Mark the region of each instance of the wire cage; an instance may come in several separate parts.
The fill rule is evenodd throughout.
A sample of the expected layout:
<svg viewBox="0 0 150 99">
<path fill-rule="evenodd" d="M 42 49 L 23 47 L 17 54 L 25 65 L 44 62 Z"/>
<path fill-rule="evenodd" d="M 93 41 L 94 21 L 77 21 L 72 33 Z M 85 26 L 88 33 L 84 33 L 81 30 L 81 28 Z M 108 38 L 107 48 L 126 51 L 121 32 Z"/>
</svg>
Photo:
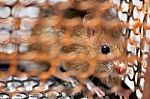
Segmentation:
<svg viewBox="0 0 150 99">
<path fill-rule="evenodd" d="M 91 66 L 85 73 L 77 74 L 73 71 L 59 75 L 58 71 L 56 70 L 57 64 L 59 60 L 68 60 L 75 56 L 71 54 L 67 55 L 59 55 L 60 50 L 56 49 L 52 51 L 52 53 L 39 52 L 33 51 L 29 52 L 30 42 L 36 43 L 39 39 L 37 35 L 33 35 L 34 28 L 40 31 L 41 27 L 35 28 L 41 18 L 41 11 L 44 9 L 52 9 L 51 12 L 44 12 L 47 13 L 52 13 L 57 15 L 50 18 L 49 24 L 54 27 L 55 30 L 51 30 L 50 32 L 57 31 L 58 35 L 56 36 L 61 36 L 62 30 L 57 30 L 63 23 L 67 28 L 71 28 L 76 25 L 81 24 L 81 19 L 77 18 L 71 19 L 63 19 L 62 13 L 66 9 L 72 6 L 84 10 L 88 8 L 94 8 L 90 12 L 94 11 L 97 13 L 103 13 L 103 10 L 111 7 L 112 12 L 117 15 L 119 19 L 124 25 L 122 35 L 125 40 L 125 44 L 124 44 L 126 48 L 125 52 L 129 61 L 129 64 L 127 68 L 127 74 L 123 76 L 121 84 L 124 88 L 123 93 L 126 95 L 123 97 L 100 97 L 103 99 L 123 99 L 142 99 L 140 98 L 148 99 L 148 88 L 150 88 L 149 79 L 149 67 L 148 69 L 149 64 L 147 64 L 150 60 L 148 59 L 149 47 L 150 30 L 149 23 L 150 25 L 149 10 L 149 1 L 143 0 L 111 0 L 107 2 L 104 2 L 106 0 L 0 0 L 0 65 L 0 99 L 33 99 L 71 99 L 71 98 L 75 99 L 90 98 L 91 94 L 89 95 L 83 95 L 82 92 L 77 92 L 82 89 L 84 85 L 82 83 L 80 87 L 72 88 L 74 86 L 72 82 L 71 83 L 62 79 L 55 77 L 55 74 L 58 74 L 58 76 L 67 77 L 72 74 L 78 75 L 82 77 L 78 81 L 83 80 L 90 75 L 92 70 L 93 70 L 92 65 L 95 64 L 95 58 L 89 61 Z M 66 35 L 63 40 L 64 44 L 68 44 L 75 41 Z M 52 66 L 49 68 L 45 68 L 43 64 L 38 62 L 46 61 Z M 46 42 L 44 46 L 39 45 L 39 48 L 44 47 L 51 42 L 56 40 L 45 40 Z M 85 59 L 87 56 L 84 54 L 80 54 L 77 58 Z M 75 91 L 75 95 L 71 96 L 67 96 L 66 92 L 67 93 Z M 47 35 L 43 33 L 44 34 L 39 36 L 44 37 L 43 42 Z M 41 26 L 46 25 L 44 21 L 42 21 Z M 43 72 L 36 72 L 37 68 Z M 98 20 L 95 18 L 93 22 L 96 23 Z M 87 14 L 87 12 L 83 12 L 82 14 Z M 58 39 L 54 35 L 54 39 Z M 69 81 L 73 81 L 71 77 Z M 98 99 L 96 97 L 92 99 Z M 99 4 L 98 2 L 103 2 Z M 71 31 L 70 29 L 67 30 Z"/>
</svg>

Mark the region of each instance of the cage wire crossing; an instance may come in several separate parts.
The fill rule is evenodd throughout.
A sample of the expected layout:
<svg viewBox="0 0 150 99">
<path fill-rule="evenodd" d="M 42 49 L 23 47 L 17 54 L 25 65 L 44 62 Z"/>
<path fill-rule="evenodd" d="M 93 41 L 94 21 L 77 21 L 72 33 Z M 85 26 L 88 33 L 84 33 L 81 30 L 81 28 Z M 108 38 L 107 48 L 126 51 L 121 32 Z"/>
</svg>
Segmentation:
<svg viewBox="0 0 150 99">
<path fill-rule="evenodd" d="M 0 0 L 0 62 L 0 98 L 3 99 L 10 99 L 8 98 L 19 99 L 17 98 L 24 99 L 28 98 L 30 99 L 34 98 L 39 99 L 39 98 L 46 99 L 52 99 L 56 96 L 62 99 L 66 99 L 65 93 L 64 89 L 69 86 L 73 86 L 68 83 L 62 80 L 51 77 L 57 73 L 56 67 L 58 60 L 69 60 L 69 58 L 74 57 L 74 55 L 70 56 L 70 55 L 56 57 L 60 50 L 53 50 L 54 53 L 50 55 L 46 53 L 28 52 L 29 42 L 36 42 L 37 38 L 32 35 L 32 30 L 37 23 L 40 19 L 40 15 L 41 9 L 46 9 L 50 6 L 56 10 L 57 15 L 53 17 L 50 21 L 52 26 L 56 26 L 56 31 L 60 26 L 62 15 L 62 9 L 66 9 L 73 5 L 81 9 L 85 9 L 92 6 L 95 0 L 88 0 L 81 3 L 77 6 L 72 4 L 75 2 L 80 2 L 80 0 Z M 126 92 L 127 95 L 123 98 L 129 98 L 134 99 L 128 96 L 134 94 L 136 98 L 141 99 L 144 92 L 144 84 L 145 80 L 144 75 L 146 71 L 148 55 L 149 51 L 150 27 L 149 26 L 150 22 L 149 13 L 149 1 L 143 0 L 113 0 L 106 3 L 101 4 L 101 8 L 97 8 L 96 11 L 99 12 L 103 9 L 107 9 L 111 7 L 112 12 L 118 15 L 120 21 L 125 24 L 123 31 L 123 36 L 126 42 L 126 51 L 128 59 L 130 64 L 127 68 L 127 74 L 122 78 L 125 83 L 132 91 Z M 42 60 L 43 61 L 49 61 L 50 58 L 52 66 L 49 70 L 47 67 L 46 71 L 40 73 L 35 71 L 34 70 L 38 64 L 32 62 L 33 60 L 37 62 Z M 81 19 L 66 19 L 63 25 L 66 25 L 69 29 L 80 23 Z M 32 70 L 28 72 L 24 72 L 20 71 L 18 65 L 22 60 L 26 68 L 26 69 Z M 81 80 L 87 77 L 91 72 L 89 71 L 85 73 L 82 73 L 78 76 L 82 76 Z M 73 42 L 75 41 L 65 36 L 64 42 L 67 43 Z M 90 63 L 90 70 L 94 70 L 92 69 L 94 62 L 93 59 Z M 64 76 L 68 76 L 75 73 L 71 72 L 65 74 L 64 72 Z M 84 59 L 86 56 L 82 53 L 79 57 Z M 82 86 L 75 90 L 76 91 L 82 89 Z M 42 70 L 42 63 L 41 65 L 39 69 Z M 58 31 L 60 36 L 62 31 Z"/>
</svg>

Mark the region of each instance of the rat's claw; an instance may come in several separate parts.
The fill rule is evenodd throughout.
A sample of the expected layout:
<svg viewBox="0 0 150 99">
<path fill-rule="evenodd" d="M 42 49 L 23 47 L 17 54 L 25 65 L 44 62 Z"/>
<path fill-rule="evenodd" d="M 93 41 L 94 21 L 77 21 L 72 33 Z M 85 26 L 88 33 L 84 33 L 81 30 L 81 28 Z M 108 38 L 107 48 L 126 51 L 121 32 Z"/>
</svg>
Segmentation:
<svg viewBox="0 0 150 99">
<path fill-rule="evenodd" d="M 105 92 L 100 89 L 100 88 L 95 86 L 91 81 L 87 81 L 86 84 L 87 88 L 94 94 L 94 93 L 97 94 L 98 97 L 102 97 L 105 96 Z"/>
<path fill-rule="evenodd" d="M 105 94 L 100 88 L 95 86 L 93 89 L 94 91 L 98 96 L 98 97 L 102 97 L 106 95 Z"/>
<path fill-rule="evenodd" d="M 115 93 L 115 96 L 119 96 L 119 99 L 123 99 L 123 95 L 124 97 L 123 93 Z"/>
</svg>

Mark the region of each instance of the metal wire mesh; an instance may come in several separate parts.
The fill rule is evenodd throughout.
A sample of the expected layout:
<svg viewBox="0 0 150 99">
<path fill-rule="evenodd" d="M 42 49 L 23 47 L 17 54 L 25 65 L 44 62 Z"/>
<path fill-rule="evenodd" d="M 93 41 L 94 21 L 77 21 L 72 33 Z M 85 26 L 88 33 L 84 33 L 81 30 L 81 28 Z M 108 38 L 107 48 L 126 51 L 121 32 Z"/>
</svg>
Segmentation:
<svg viewBox="0 0 150 99">
<path fill-rule="evenodd" d="M 128 22 L 129 22 L 130 26 L 126 30 L 127 45 L 127 49 L 129 57 L 132 55 L 133 55 L 139 58 L 136 60 L 134 60 L 134 64 L 129 68 L 132 68 L 133 75 L 127 76 L 128 80 L 133 82 L 129 84 L 128 84 L 131 88 L 131 84 L 133 84 L 132 90 L 134 90 L 139 98 L 142 98 L 142 95 L 139 93 L 143 93 L 144 77 L 145 69 L 147 65 L 147 58 L 149 50 L 149 45 L 147 41 L 147 40 L 149 37 L 148 28 L 147 28 L 149 17 L 148 13 L 146 13 L 147 11 L 144 5 L 145 5 L 145 1 L 140 1 L 136 2 L 132 1 L 122 1 L 122 5 L 127 6 L 128 4 L 129 9 L 124 10 L 122 16 L 129 15 L 122 20 Z M 127 80 L 126 77 L 125 80 Z"/>
<path fill-rule="evenodd" d="M 58 55 L 59 51 L 55 50 L 51 53 L 28 52 L 28 48 L 29 42 L 33 42 L 38 39 L 36 36 L 32 36 L 31 37 L 32 33 L 31 29 L 34 28 L 35 24 L 38 23 L 41 8 L 45 9 L 50 6 L 59 12 L 57 16 L 51 18 L 55 21 L 50 21 L 52 26 L 56 26 L 57 30 L 62 24 L 68 28 L 72 28 L 73 26 L 81 24 L 81 19 L 76 18 L 74 19 L 62 19 L 62 10 L 70 7 L 71 6 L 77 7 L 80 9 L 86 9 L 94 6 L 94 2 L 96 0 L 84 2 L 78 5 L 74 2 L 77 0 L 62 1 L 61 3 L 57 3 L 51 0 L 25 0 L 27 1 L 21 0 L 13 0 L 9 1 L 5 0 L 1 0 L 0 3 L 1 4 L 0 11 L 0 26 L 1 30 L 0 37 L 0 52 L 1 50 L 0 57 L 1 63 L 0 70 L 1 68 L 0 76 L 1 74 L 0 81 L 0 88 L 1 92 L 0 94 L 0 98 L 10 98 L 18 99 L 19 96 L 23 99 L 36 97 L 34 98 L 54 98 L 55 96 L 60 97 L 60 92 L 62 97 L 65 97 L 65 93 L 61 92 L 66 88 L 64 83 L 62 84 L 60 80 L 51 76 L 57 74 L 56 67 L 59 60 L 68 60 L 74 57 L 84 59 L 87 57 L 86 54 L 72 55 L 73 54 L 67 55 Z M 125 23 L 125 27 L 123 33 L 126 43 L 126 50 L 128 59 L 130 64 L 128 68 L 128 74 L 124 76 L 124 80 L 127 84 L 137 96 L 138 98 L 142 98 L 143 89 L 144 83 L 144 75 L 146 71 L 148 54 L 149 50 L 149 36 L 150 38 L 149 31 L 149 9 L 146 9 L 147 5 L 146 1 L 142 0 L 112 0 L 113 6 L 112 11 L 116 12 L 121 22 Z M 38 62 L 42 60 L 49 61 L 52 67 L 45 72 L 38 72 L 34 71 L 34 67 L 30 72 L 22 72 L 18 71 L 18 63 L 23 60 L 26 65 L 25 65 L 28 69 L 27 65 L 33 65 L 32 61 Z M 95 57 L 90 62 L 91 68 L 86 72 L 79 75 L 73 72 L 64 73 L 62 76 L 76 75 L 81 77 L 83 79 L 90 75 L 94 68 L 95 60 L 99 59 L 103 61 L 103 58 Z M 98 6 L 101 8 L 96 8 L 97 13 L 102 13 L 103 9 L 106 9 L 112 6 L 110 3 L 105 3 Z M 64 42 L 64 44 L 68 44 L 75 41 L 71 39 L 66 35 L 62 42 Z M 96 18 L 93 22 L 99 21 Z M 84 43 L 88 43 L 85 39 Z M 55 87 L 52 86 L 55 85 Z"/>
</svg>

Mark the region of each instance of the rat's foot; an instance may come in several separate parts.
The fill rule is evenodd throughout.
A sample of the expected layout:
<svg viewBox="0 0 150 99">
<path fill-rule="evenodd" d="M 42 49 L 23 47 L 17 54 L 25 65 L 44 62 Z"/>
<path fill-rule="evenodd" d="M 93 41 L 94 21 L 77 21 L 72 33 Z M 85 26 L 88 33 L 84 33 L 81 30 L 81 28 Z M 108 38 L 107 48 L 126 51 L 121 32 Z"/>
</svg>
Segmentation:
<svg viewBox="0 0 150 99">
<path fill-rule="evenodd" d="M 88 89 L 94 94 L 94 93 L 100 98 L 104 96 L 105 96 L 105 92 L 103 91 L 98 87 L 94 85 L 91 81 L 88 81 L 85 83 Z"/>
<path fill-rule="evenodd" d="M 119 96 L 119 99 L 123 99 L 123 95 L 124 96 L 122 93 L 115 93 L 115 96 Z"/>
<path fill-rule="evenodd" d="M 123 89 L 122 87 L 116 86 L 114 87 L 110 90 L 114 93 L 115 93 L 116 96 L 119 96 L 119 99 L 128 99 L 130 94 L 131 94 L 132 90 L 128 89 Z"/>
</svg>

